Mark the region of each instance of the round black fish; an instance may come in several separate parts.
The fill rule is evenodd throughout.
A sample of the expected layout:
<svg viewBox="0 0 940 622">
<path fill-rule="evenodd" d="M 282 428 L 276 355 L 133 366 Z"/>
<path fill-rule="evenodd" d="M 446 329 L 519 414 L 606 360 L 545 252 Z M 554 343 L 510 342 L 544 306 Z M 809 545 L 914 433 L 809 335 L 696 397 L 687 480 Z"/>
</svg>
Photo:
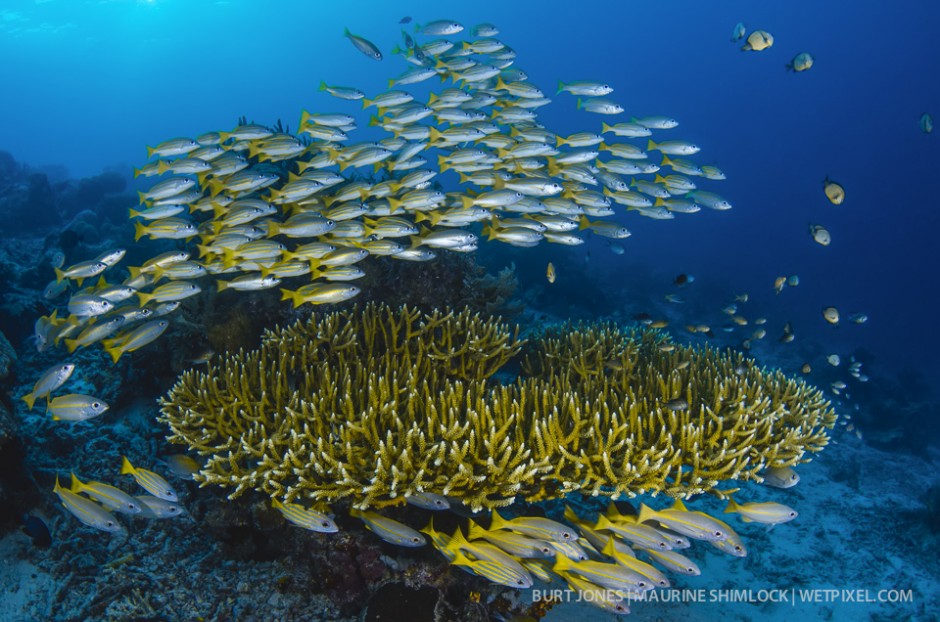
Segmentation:
<svg viewBox="0 0 940 622">
<path fill-rule="evenodd" d="M 51 535 L 45 523 L 39 518 L 31 515 L 27 513 L 22 516 L 23 525 L 22 530 L 31 537 L 35 545 L 41 548 L 46 548 L 50 546 L 52 541 Z"/>
</svg>

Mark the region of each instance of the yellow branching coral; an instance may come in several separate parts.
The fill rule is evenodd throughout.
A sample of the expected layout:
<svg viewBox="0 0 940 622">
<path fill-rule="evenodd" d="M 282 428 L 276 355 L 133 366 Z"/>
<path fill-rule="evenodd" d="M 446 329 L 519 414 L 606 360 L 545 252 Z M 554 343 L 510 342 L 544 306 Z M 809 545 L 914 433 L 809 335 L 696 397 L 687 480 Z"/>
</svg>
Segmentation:
<svg viewBox="0 0 940 622">
<path fill-rule="evenodd" d="M 825 446 L 836 417 L 819 390 L 779 372 L 761 369 L 737 354 L 677 346 L 661 333 L 597 325 L 559 326 L 526 345 L 507 324 L 468 312 L 432 313 L 370 305 L 364 309 L 313 316 L 309 321 L 266 333 L 260 350 L 227 355 L 204 371 L 187 371 L 162 401 L 162 420 L 172 429 L 171 439 L 210 457 L 198 479 L 233 488 L 233 497 L 251 488 L 288 501 L 304 497 L 324 504 L 346 499 L 361 508 L 398 504 L 417 492 L 433 492 L 458 498 L 473 509 L 501 507 L 521 498 L 531 501 L 558 497 L 572 491 L 611 496 L 661 492 L 678 497 L 713 490 L 722 481 L 757 478 L 764 467 L 796 464 Z M 511 384 L 502 384 L 492 377 L 525 347 L 521 375 Z"/>
</svg>

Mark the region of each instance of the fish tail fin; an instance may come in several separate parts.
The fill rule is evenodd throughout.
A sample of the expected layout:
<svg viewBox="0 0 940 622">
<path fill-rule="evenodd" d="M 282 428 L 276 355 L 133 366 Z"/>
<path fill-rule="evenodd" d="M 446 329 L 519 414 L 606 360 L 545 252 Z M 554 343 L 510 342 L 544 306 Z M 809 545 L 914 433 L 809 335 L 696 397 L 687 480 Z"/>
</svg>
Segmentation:
<svg viewBox="0 0 940 622">
<path fill-rule="evenodd" d="M 474 540 L 484 538 L 487 533 L 485 529 L 478 524 L 471 520 L 468 523 L 468 540 Z"/>
<path fill-rule="evenodd" d="M 362 105 L 363 109 L 367 108 L 373 104 L 375 100 L 371 100 L 367 98 L 363 98 L 362 103 Z"/>
<path fill-rule="evenodd" d="M 139 221 L 135 221 L 135 242 L 137 241 L 147 233 L 147 228 Z"/>
<path fill-rule="evenodd" d="M 237 258 L 235 253 L 233 249 L 227 248 L 223 248 L 223 268 L 229 268 L 234 267 L 237 263 Z"/>
<path fill-rule="evenodd" d="M 652 139 L 648 139 L 647 150 L 653 150 L 657 149 L 657 145 Z"/>
<path fill-rule="evenodd" d="M 607 122 L 602 122 L 602 133 L 612 132 L 612 126 L 606 123 Z"/>
<path fill-rule="evenodd" d="M 139 200 L 139 204 L 145 204 L 146 200 L 145 193 L 141 191 L 138 191 Z"/>
<path fill-rule="evenodd" d="M 491 515 L 491 519 L 490 530 L 496 530 L 505 529 L 509 527 L 509 522 L 505 519 L 494 509 Z"/>
<path fill-rule="evenodd" d="M 556 147 L 558 147 L 568 143 L 568 141 L 564 138 L 560 136 L 556 136 Z"/>
<path fill-rule="evenodd" d="M 579 220 L 579 231 L 590 227 L 592 223 L 589 221 L 588 217 L 582 214 Z"/>
<path fill-rule="evenodd" d="M 115 344 L 115 345 L 104 348 L 112 358 L 112 362 L 116 364 L 124 352 L 120 344 Z"/>
<path fill-rule="evenodd" d="M 429 105 L 439 100 L 440 98 L 439 96 L 432 92 L 429 97 L 428 103 Z"/>
<path fill-rule="evenodd" d="M 352 506 L 349 510 L 349 515 L 356 518 L 361 518 L 364 516 L 364 512 L 354 506 Z"/>
<path fill-rule="evenodd" d="M 344 27 L 344 36 L 347 37 L 351 37 L 352 35 L 353 34 L 349 31 L 348 27 Z"/>
<path fill-rule="evenodd" d="M 657 515 L 656 511 L 651 508 L 645 504 L 641 504 L 639 514 L 637 519 L 637 523 L 643 523 L 649 520 L 655 520 Z"/>
<path fill-rule="evenodd" d="M 576 109 L 582 109 L 582 98 L 578 97 L 576 103 Z"/>
<path fill-rule="evenodd" d="M 302 110 L 300 122 L 298 128 L 302 128 L 309 123 L 310 113 L 306 110 Z"/>
<path fill-rule="evenodd" d="M 207 185 L 210 192 L 210 196 L 213 197 L 217 196 L 224 188 L 224 182 L 220 179 L 215 178 L 208 181 Z"/>
<path fill-rule="evenodd" d="M 227 281 L 223 281 L 219 280 L 218 282 L 217 280 L 217 291 L 220 292 L 229 287 L 229 283 Z"/>
<path fill-rule="evenodd" d="M 600 514 L 593 528 L 596 530 L 608 530 L 614 526 L 609 516 L 604 514 Z"/>
<path fill-rule="evenodd" d="M 322 81 L 322 79 L 319 86 L 319 90 L 322 91 L 326 91 L 328 87 L 328 86 L 325 81 Z"/>
<path fill-rule="evenodd" d="M 83 487 L 83 483 L 77 477 L 74 473 L 71 473 L 71 492 L 78 494 L 78 493 L 82 492 Z"/>
<path fill-rule="evenodd" d="M 149 160 L 153 156 L 155 149 L 149 146 L 146 147 L 147 153 L 147 157 Z"/>
<path fill-rule="evenodd" d="M 141 215 L 141 211 L 133 209 L 134 208 L 129 208 L 129 218 L 133 218 L 137 217 Z"/>
<path fill-rule="evenodd" d="M 56 277 L 56 282 L 59 283 L 64 279 L 66 278 L 64 272 L 64 271 L 59 268 L 54 268 L 54 270 Z"/>
<path fill-rule="evenodd" d="M 460 198 L 462 205 L 463 209 L 468 209 L 472 207 L 474 203 L 474 197 L 466 195 L 462 195 Z"/>
<path fill-rule="evenodd" d="M 448 551 L 460 553 L 462 548 L 468 546 L 469 542 L 463 534 L 462 530 L 458 527 L 450 539 L 446 547 Z"/>
<path fill-rule="evenodd" d="M 133 177 L 136 179 L 141 173 L 141 169 L 135 167 L 133 170 Z"/>
<path fill-rule="evenodd" d="M 377 126 L 381 125 L 381 122 L 377 115 L 371 115 L 368 124 L 370 126 Z"/>
<path fill-rule="evenodd" d="M 154 295 L 142 292 L 136 292 L 139 299 L 139 303 L 141 307 L 145 306 Z"/>
<path fill-rule="evenodd" d="M 607 541 L 605 545 L 601 551 L 603 554 L 615 559 L 618 557 L 619 553 L 616 548 L 613 537 L 608 537 Z"/>
<path fill-rule="evenodd" d="M 556 561 L 553 567 L 553 571 L 562 576 L 563 576 L 574 567 L 574 562 L 565 555 L 556 555 Z"/>
<path fill-rule="evenodd" d="M 564 89 L 565 84 L 561 81 L 559 81 L 556 93 L 556 95 L 560 94 Z"/>
<path fill-rule="evenodd" d="M 71 353 L 78 347 L 78 339 L 65 339 L 65 344 L 68 352 Z"/>
<path fill-rule="evenodd" d="M 577 525 L 582 522 L 580 518 L 576 513 L 572 507 L 566 504 L 563 515 L 564 519 L 572 524 Z"/>
<path fill-rule="evenodd" d="M 740 510 L 740 506 L 739 506 L 730 495 L 728 498 L 728 503 L 723 513 L 736 513 Z"/>
<path fill-rule="evenodd" d="M 428 524 L 423 528 L 418 531 L 424 533 L 433 538 L 436 533 L 437 533 L 433 525 L 433 514 L 429 519 Z"/>
<path fill-rule="evenodd" d="M 122 456 L 122 466 L 120 472 L 121 475 L 129 474 L 133 474 L 135 470 L 133 466 L 130 462 L 126 457 L 127 456 Z"/>
<path fill-rule="evenodd" d="M 28 410 L 32 410 L 35 402 L 36 396 L 31 392 L 20 398 L 27 404 Z"/>
<path fill-rule="evenodd" d="M 669 166 L 673 168 L 674 168 L 674 163 L 667 155 L 663 154 L 663 159 L 660 165 L 661 168 L 665 166 Z"/>
<path fill-rule="evenodd" d="M 388 88 L 391 89 L 395 84 L 395 79 L 389 79 L 388 82 Z"/>
</svg>

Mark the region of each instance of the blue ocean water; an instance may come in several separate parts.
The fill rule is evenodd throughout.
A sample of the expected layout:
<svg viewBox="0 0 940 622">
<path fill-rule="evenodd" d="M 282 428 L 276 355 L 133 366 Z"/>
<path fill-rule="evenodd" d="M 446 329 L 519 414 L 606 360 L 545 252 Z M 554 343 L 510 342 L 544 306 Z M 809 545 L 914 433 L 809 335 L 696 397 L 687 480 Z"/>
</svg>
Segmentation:
<svg viewBox="0 0 940 622">
<path fill-rule="evenodd" d="M 359 103 L 336 100 L 317 89 L 321 80 L 378 94 L 408 65 L 389 52 L 401 40 L 399 20 L 407 14 L 417 22 L 446 17 L 468 25 L 486 21 L 500 26 L 500 37 L 518 53 L 516 64 L 555 101 L 539 111 L 539 121 L 558 134 L 599 130 L 601 121 L 616 122 L 632 116 L 664 114 L 680 121 L 673 137 L 691 140 L 703 148 L 695 160 L 720 166 L 729 179 L 705 185 L 732 201 L 732 211 L 704 211 L 662 222 L 619 211 L 616 218 L 633 232 L 614 253 L 611 242 L 593 235 L 584 246 L 518 249 L 482 244 L 478 261 L 496 270 L 514 261 L 521 286 L 534 308 L 553 317 L 630 319 L 640 312 L 667 318 L 677 337 L 699 343 L 707 341 L 684 330 L 686 323 L 727 324 L 722 308 L 747 292 L 748 303 L 738 303 L 747 318 L 767 317 L 767 339 L 751 341 L 751 351 L 761 362 L 795 374 L 805 362 L 814 367 L 809 379 L 823 385 L 843 379 L 856 397 L 832 396 L 847 412 L 859 407 L 874 427 L 891 427 L 889 401 L 911 397 L 914 413 L 923 413 L 926 441 L 936 443 L 940 334 L 934 317 L 940 302 L 936 237 L 940 222 L 934 185 L 940 158 L 940 135 L 923 133 L 917 123 L 924 112 L 940 118 L 940 6 L 933 3 L 755 2 L 588 3 L 504 2 L 442 3 L 185 1 L 181 0 L 7 1 L 0 8 L 0 67 L 0 148 L 33 168 L 76 179 L 111 170 L 126 175 L 146 161 L 145 147 L 173 137 L 231 129 L 239 117 L 269 125 L 280 119 L 295 131 L 301 110 L 359 113 Z M 598 80 L 611 85 L 626 114 L 608 119 L 577 109 L 574 96 L 554 93 L 557 81 Z M 745 53 L 729 38 L 738 21 L 774 34 L 772 49 Z M 342 35 L 344 27 L 375 42 L 386 55 L 380 63 L 364 57 Z M 846 187 L 844 204 L 828 203 L 821 183 L 827 176 Z M 815 66 L 797 75 L 784 67 L 799 52 L 812 52 Z M 817 245 L 807 231 L 810 223 L 822 224 L 833 234 L 831 246 Z M 864 362 L 869 384 L 856 382 L 845 369 L 851 355 Z M 719 345 L 739 346 L 750 328 L 714 338 Z M 774 278 L 798 274 L 799 285 L 774 293 Z M 821 310 L 836 305 L 843 317 L 838 327 L 827 324 Z M 361 118 L 358 141 L 381 136 Z M 777 342 L 787 321 L 797 336 L 791 344 Z M 678 274 L 694 275 L 694 283 L 678 289 L 671 284 Z M 559 272 L 555 284 L 544 283 L 549 260 Z M 864 325 L 845 321 L 852 312 L 869 316 Z M 826 364 L 829 353 L 843 357 L 841 369 Z M 429 86 L 418 85 L 408 90 L 425 99 Z M 150 181 L 128 179 L 131 188 L 146 188 Z M 667 293 L 682 296 L 681 305 L 665 301 Z M 7 335 L 19 345 L 27 335 Z"/>
<path fill-rule="evenodd" d="M 930 181 L 938 161 L 937 138 L 918 129 L 920 114 L 937 110 L 940 86 L 931 79 L 940 51 L 934 37 L 940 15 L 930 3 L 915 1 L 893 11 L 879 4 L 828 3 L 823 11 L 811 2 L 764 6 L 746 2 L 591 4 L 574 12 L 534 2 L 474 2 L 442 8 L 436 3 L 304 3 L 128 1 L 50 2 L 5 2 L 0 23 L 4 95 L 0 101 L 0 126 L 5 148 L 19 160 L 35 165 L 62 164 L 75 177 L 97 174 L 106 167 L 129 167 L 145 161 L 144 145 L 230 126 L 240 115 L 265 124 L 280 119 L 295 127 L 301 108 L 352 109 L 316 90 L 320 80 L 379 93 L 404 66 L 388 53 L 400 36 L 397 21 L 407 12 L 418 21 L 443 13 L 463 23 L 495 22 L 519 56 L 517 63 L 547 92 L 560 80 L 598 79 L 609 82 L 628 114 L 669 114 L 681 122 L 681 136 L 701 144 L 704 158 L 725 170 L 730 179 L 720 187 L 736 209 L 657 223 L 633 216 L 624 220 L 634 233 L 624 257 L 592 252 L 602 289 L 630 292 L 638 271 L 667 278 L 686 271 L 725 292 L 749 293 L 774 326 L 789 320 L 800 335 L 843 353 L 865 347 L 889 371 L 909 368 L 936 378 L 940 341 L 931 310 L 936 308 L 936 248 L 933 242 L 939 219 Z M 590 130 L 600 124 L 596 115 L 578 111 L 566 93 L 540 114 L 544 123 L 560 133 Z M 760 53 L 743 53 L 728 39 L 736 22 L 773 32 L 775 46 Z M 869 314 L 869 324 L 833 329 L 821 321 L 820 309 L 828 305 Z M 388 58 L 379 64 L 355 52 L 341 34 L 344 26 L 377 42 Z M 845 185 L 848 197 L 842 206 L 830 206 L 821 191 L 826 175 Z M 802 50 L 814 54 L 816 66 L 800 75 L 787 72 L 783 66 Z M 825 224 L 835 240 L 827 249 L 814 244 L 806 232 L 810 222 Z M 800 288 L 774 296 L 772 279 L 780 275 L 799 274 Z"/>
</svg>

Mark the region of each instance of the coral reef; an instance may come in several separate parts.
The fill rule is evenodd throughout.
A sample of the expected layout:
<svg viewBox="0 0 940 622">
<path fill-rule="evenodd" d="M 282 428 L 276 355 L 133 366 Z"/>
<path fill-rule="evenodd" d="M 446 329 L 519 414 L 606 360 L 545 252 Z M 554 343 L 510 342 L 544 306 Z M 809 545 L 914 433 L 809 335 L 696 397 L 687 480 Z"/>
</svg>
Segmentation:
<svg viewBox="0 0 940 622">
<path fill-rule="evenodd" d="M 728 480 L 757 480 L 764 467 L 797 464 L 824 447 L 837 417 L 819 390 L 775 371 L 758 368 L 740 355 L 678 346 L 656 331 L 625 331 L 613 325 L 564 325 L 527 344 L 522 375 L 509 385 L 489 380 L 525 345 L 504 322 L 463 311 L 429 313 L 369 305 L 364 309 L 313 316 L 309 321 L 267 332 L 259 350 L 228 355 L 204 371 L 186 371 L 161 403 L 161 420 L 171 428 L 170 442 L 186 444 L 209 459 L 197 480 L 232 488 L 231 498 L 253 489 L 289 501 L 305 497 L 321 504 L 347 500 L 359 508 L 397 505 L 416 492 L 432 492 L 457 498 L 474 510 L 506 506 L 519 499 L 534 501 L 557 498 L 574 491 L 610 496 L 663 492 L 676 498 L 713 490 Z"/>
<path fill-rule="evenodd" d="M 358 282 L 363 291 L 363 297 L 369 300 L 380 300 L 391 306 L 408 305 L 415 308 L 429 311 L 436 308 L 468 306 L 472 311 L 490 314 L 512 315 L 522 310 L 519 301 L 513 299 L 519 286 L 514 263 L 493 274 L 478 263 L 476 254 L 442 253 L 433 261 L 416 263 L 397 260 L 385 257 L 370 257 L 364 262 L 366 277 Z"/>
</svg>

